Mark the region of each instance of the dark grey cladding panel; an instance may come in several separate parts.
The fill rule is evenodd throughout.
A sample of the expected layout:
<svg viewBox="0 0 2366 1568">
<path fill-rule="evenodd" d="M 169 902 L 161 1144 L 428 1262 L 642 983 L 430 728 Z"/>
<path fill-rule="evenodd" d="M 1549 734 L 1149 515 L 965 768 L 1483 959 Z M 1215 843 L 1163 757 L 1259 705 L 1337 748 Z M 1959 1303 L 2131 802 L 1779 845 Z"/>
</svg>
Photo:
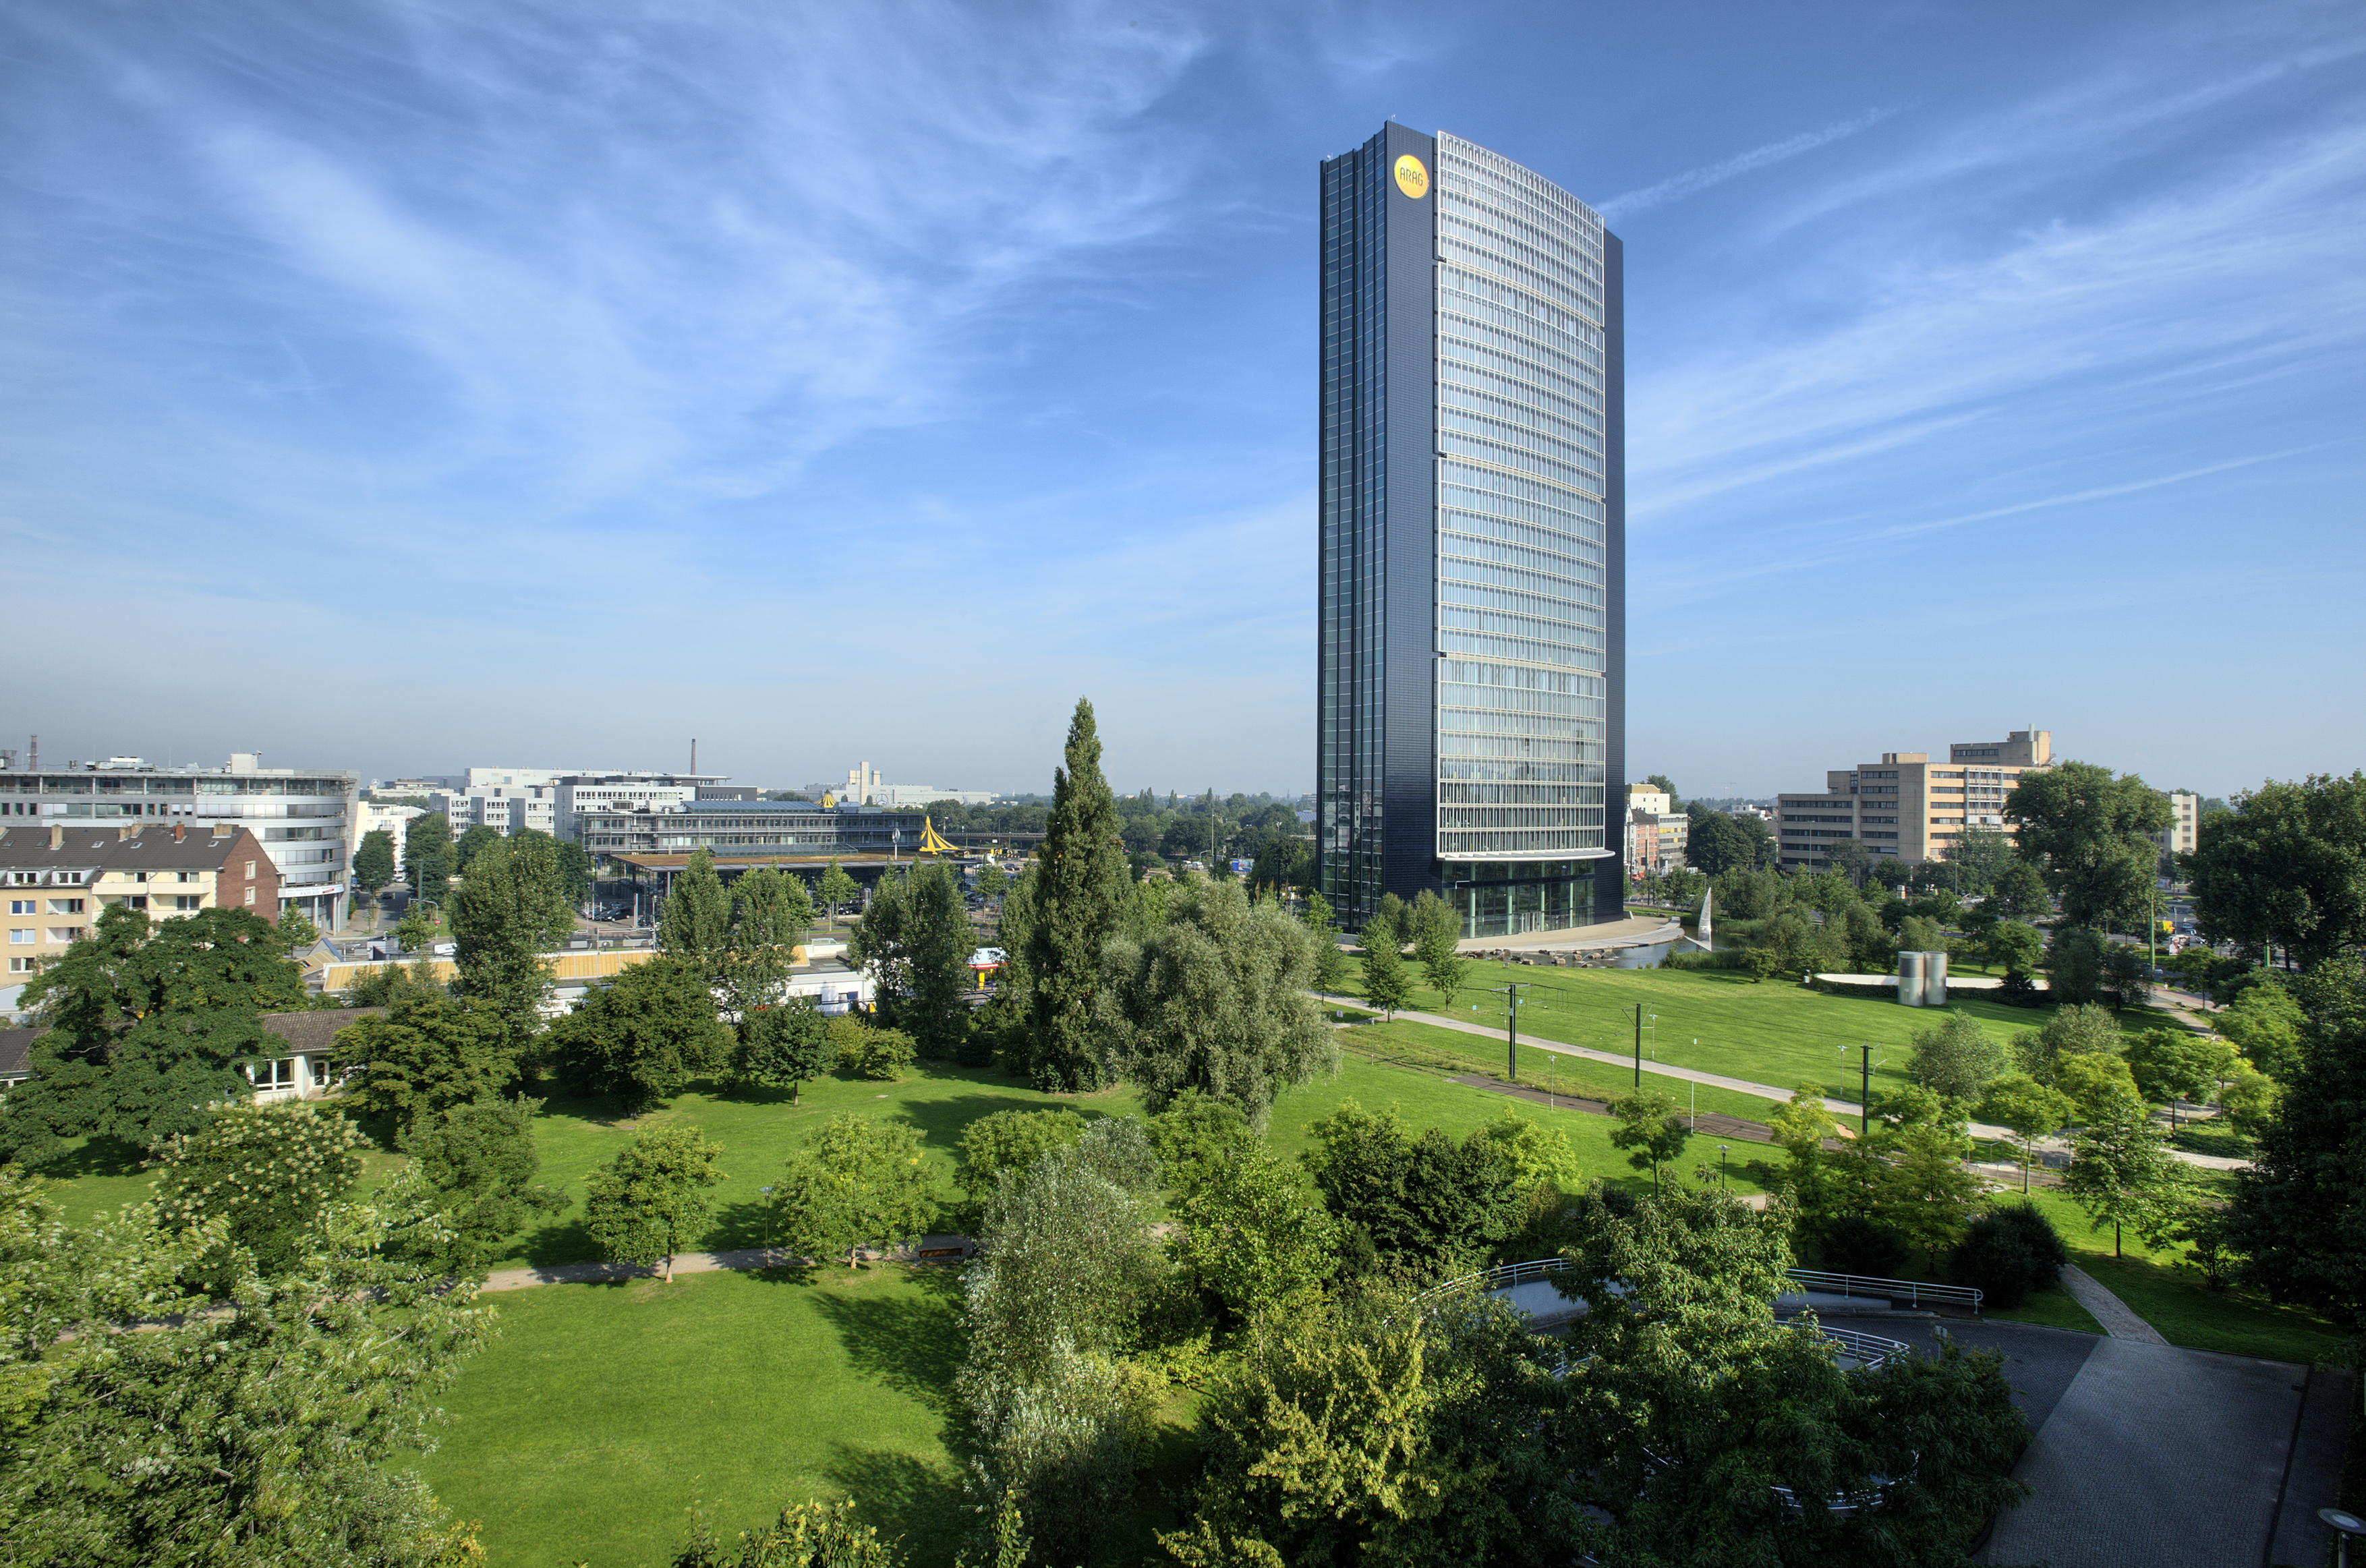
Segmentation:
<svg viewBox="0 0 2366 1568">
<path fill-rule="evenodd" d="M 1386 128 L 1387 261 L 1387 476 L 1386 681 L 1383 797 L 1385 823 L 1383 886 L 1408 901 L 1431 883 L 1437 818 L 1435 747 L 1436 553 L 1435 236 L 1436 139 L 1392 123 Z M 1410 196 L 1394 176 L 1400 161 L 1410 154 L 1425 171 L 1419 197 Z"/>
<path fill-rule="evenodd" d="M 1627 666 L 1624 431 L 1623 243 L 1606 229 L 1603 235 L 1605 340 L 1606 618 L 1605 843 L 1616 858 L 1597 864 L 1596 918 L 1612 920 L 1624 914 L 1626 830 L 1625 689 Z"/>
</svg>

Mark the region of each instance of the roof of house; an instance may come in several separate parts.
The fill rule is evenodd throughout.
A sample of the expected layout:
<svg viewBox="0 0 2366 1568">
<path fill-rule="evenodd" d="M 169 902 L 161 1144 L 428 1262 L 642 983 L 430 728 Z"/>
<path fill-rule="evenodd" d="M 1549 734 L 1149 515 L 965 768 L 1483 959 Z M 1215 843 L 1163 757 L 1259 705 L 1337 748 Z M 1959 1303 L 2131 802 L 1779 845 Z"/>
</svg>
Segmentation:
<svg viewBox="0 0 2366 1568">
<path fill-rule="evenodd" d="M 41 1029 L 9 1028 L 0 1030 L 0 1077 L 29 1075 L 28 1055 L 33 1042 L 47 1031 Z"/>
<path fill-rule="evenodd" d="M 0 870 L 219 870 L 242 839 L 252 840 L 252 831 L 237 824 L 182 824 L 187 830 L 176 840 L 172 824 L 152 820 L 126 834 L 116 825 L 49 823 L 0 829 Z M 227 826 L 233 830 L 225 834 L 216 829 Z"/>
<path fill-rule="evenodd" d="M 381 1006 L 304 1010 L 262 1014 L 257 1021 L 265 1031 L 285 1042 L 291 1055 L 325 1055 L 333 1052 L 333 1037 L 338 1031 L 368 1017 L 383 1014 L 387 1010 Z"/>
</svg>

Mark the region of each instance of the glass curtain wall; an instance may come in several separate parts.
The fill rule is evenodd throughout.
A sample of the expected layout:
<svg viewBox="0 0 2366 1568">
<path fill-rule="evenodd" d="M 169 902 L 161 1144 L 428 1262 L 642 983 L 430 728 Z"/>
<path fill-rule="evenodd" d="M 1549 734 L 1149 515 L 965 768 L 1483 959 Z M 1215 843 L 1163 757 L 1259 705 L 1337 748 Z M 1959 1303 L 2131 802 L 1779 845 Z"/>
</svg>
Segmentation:
<svg viewBox="0 0 2366 1568">
<path fill-rule="evenodd" d="M 1441 132 L 1437 139 L 1437 836 L 1442 888 L 1474 938 L 1565 928 L 1594 918 L 1591 858 L 1606 850 L 1606 496 L 1603 230 L 1598 215 L 1546 180 L 1487 150 Z"/>
</svg>

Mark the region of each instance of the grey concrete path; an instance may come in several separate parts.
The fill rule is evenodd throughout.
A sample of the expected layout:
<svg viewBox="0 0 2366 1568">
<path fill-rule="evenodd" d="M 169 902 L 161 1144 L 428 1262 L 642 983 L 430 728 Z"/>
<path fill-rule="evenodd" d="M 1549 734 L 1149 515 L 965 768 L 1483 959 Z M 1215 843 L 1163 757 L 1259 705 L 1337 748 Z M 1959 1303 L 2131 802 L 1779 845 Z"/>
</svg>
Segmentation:
<svg viewBox="0 0 2366 1568">
<path fill-rule="evenodd" d="M 2112 1292 L 2074 1265 L 2064 1264 L 2060 1278 L 2067 1294 L 2096 1318 L 2110 1337 L 2141 1343 L 2166 1344 L 2165 1338 Z"/>
<path fill-rule="evenodd" d="M 2270 1563 L 2293 1499 L 2331 1498 L 2338 1478 L 2338 1450 L 2296 1445 L 2309 1372 L 2294 1365 L 2110 1337 L 2097 1342 L 2025 1450 L 2014 1474 L 2034 1488 L 2029 1500 L 2000 1517 L 1983 1555 L 1991 1563 L 2049 1562 L 2053 1568 L 2245 1568 Z"/>
<path fill-rule="evenodd" d="M 585 1263 L 491 1271 L 481 1290 L 485 1292 L 508 1291 L 557 1283 L 603 1283 L 658 1278 L 661 1270 L 654 1267 L 602 1263 Z M 677 1275 L 807 1265 L 808 1260 L 777 1248 L 757 1248 L 682 1254 L 675 1258 L 673 1271 Z M 959 1235 L 933 1235 L 922 1238 L 916 1251 L 898 1253 L 900 1261 L 956 1261 L 968 1254 L 969 1243 Z M 887 1255 L 866 1247 L 858 1254 L 862 1262 L 887 1261 Z"/>
<path fill-rule="evenodd" d="M 1794 1089 L 1646 1060 L 1641 1065 L 1644 1073 L 1730 1089 L 1778 1101 L 1788 1101 Z M 1520 1040 L 1524 1046 L 1622 1067 L 1633 1072 L 1634 1057 L 1529 1035 Z M 1503 1028 L 1468 1022 L 1433 1013 L 1403 1011 L 1397 1016 L 1402 1020 L 1470 1034 L 1502 1044 L 1504 1037 Z M 2172 1156 L 2185 1163 L 2211 1168 L 2245 1168 L 2249 1161 L 2171 1150 Z M 1975 1138 L 2007 1141 L 2018 1136 L 2008 1128 L 1974 1122 L 1967 1126 Z M 1312 993 L 1319 1002 L 1369 1011 L 1370 1004 L 1356 997 Z M 1858 1103 L 1824 1096 L 1820 1103 L 1837 1116 L 1853 1117 L 1860 1113 Z M 2042 1151 L 2058 1145 L 2051 1142 L 2039 1144 Z M 1853 1129 L 1843 1126 L 1843 1135 L 1853 1135 Z"/>
</svg>

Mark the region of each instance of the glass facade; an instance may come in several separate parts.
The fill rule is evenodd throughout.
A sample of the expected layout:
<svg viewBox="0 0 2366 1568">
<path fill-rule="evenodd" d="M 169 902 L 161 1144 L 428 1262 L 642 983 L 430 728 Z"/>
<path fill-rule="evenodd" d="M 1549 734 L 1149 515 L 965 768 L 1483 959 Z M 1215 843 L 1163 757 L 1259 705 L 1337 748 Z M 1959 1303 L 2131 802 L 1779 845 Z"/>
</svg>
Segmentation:
<svg viewBox="0 0 2366 1568">
<path fill-rule="evenodd" d="M 1623 649 L 1622 331 L 1618 247 L 1592 209 L 1527 169 L 1448 133 L 1427 138 L 1392 124 L 1367 144 L 1324 164 L 1322 426 L 1317 838 L 1324 891 L 1353 928 L 1385 892 L 1446 896 L 1473 937 L 1562 929 L 1621 914 L 1620 840 L 1608 804 L 1620 796 Z"/>
</svg>

